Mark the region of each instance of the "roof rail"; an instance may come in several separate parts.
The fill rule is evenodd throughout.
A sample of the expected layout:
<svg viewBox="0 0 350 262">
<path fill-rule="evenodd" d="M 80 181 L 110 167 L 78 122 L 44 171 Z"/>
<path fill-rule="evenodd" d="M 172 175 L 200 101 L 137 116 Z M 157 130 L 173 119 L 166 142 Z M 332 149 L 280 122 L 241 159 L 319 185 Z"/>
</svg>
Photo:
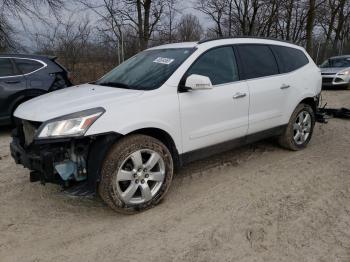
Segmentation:
<svg viewBox="0 0 350 262">
<path fill-rule="evenodd" d="M 235 37 L 222 37 L 206 39 L 201 40 L 196 43 L 199 44 L 200 44 L 208 42 L 217 40 L 232 39 L 239 39 L 241 38 L 254 39 L 271 40 L 293 44 L 292 42 L 285 40 L 283 40 L 271 37 L 267 37 L 251 36 L 237 36 Z"/>
<path fill-rule="evenodd" d="M 5 57 L 22 58 L 26 58 L 31 59 L 29 58 L 38 59 L 45 59 L 43 58 L 49 59 L 53 61 L 58 58 L 56 57 L 58 56 L 44 55 L 36 54 L 32 54 L 14 53 L 0 53 L 1 58 L 2 57 L 7 56 Z"/>
</svg>

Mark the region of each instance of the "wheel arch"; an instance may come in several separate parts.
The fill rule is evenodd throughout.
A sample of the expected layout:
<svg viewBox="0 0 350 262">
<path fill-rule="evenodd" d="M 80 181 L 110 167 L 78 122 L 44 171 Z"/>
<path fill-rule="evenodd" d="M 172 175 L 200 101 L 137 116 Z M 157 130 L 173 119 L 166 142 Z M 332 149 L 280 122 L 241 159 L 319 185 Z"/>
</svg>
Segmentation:
<svg viewBox="0 0 350 262">
<path fill-rule="evenodd" d="M 127 135 L 134 134 L 141 134 L 149 136 L 159 140 L 160 141 L 168 148 L 172 156 L 174 162 L 174 166 L 177 168 L 181 165 L 180 160 L 179 153 L 175 143 L 173 139 L 169 133 L 159 128 L 141 128 L 143 129 L 138 129 L 127 134 Z"/>
<path fill-rule="evenodd" d="M 314 97 L 307 97 L 303 99 L 299 104 L 303 103 L 306 104 L 310 105 L 316 114 L 317 108 L 317 102 Z"/>
<path fill-rule="evenodd" d="M 288 112 L 283 119 L 285 123 L 288 123 L 294 111 L 299 105 L 303 103 L 311 106 L 314 111 L 314 113 L 316 113 L 318 105 L 318 101 L 316 96 L 313 94 L 308 94 L 300 98 L 296 101 L 289 105 L 287 110 Z"/>
<path fill-rule="evenodd" d="M 90 149 L 88 157 L 88 180 L 87 184 L 89 189 L 94 193 L 100 180 L 101 166 L 104 160 L 106 155 L 109 151 L 112 145 L 127 136 L 134 134 L 141 134 L 149 136 L 159 140 L 168 148 L 172 156 L 174 164 L 174 168 L 178 169 L 181 165 L 181 161 L 175 142 L 169 133 L 159 128 L 141 128 L 128 133 L 124 134 L 113 132 L 108 133 L 101 135 L 95 137 Z"/>
</svg>

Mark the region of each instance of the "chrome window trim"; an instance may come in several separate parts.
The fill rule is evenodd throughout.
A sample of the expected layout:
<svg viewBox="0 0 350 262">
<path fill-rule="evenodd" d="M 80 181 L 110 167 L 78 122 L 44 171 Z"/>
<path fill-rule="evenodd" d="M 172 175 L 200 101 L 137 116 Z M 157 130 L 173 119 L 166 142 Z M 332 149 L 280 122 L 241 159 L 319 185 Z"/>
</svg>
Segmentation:
<svg viewBox="0 0 350 262">
<path fill-rule="evenodd" d="M 24 76 L 30 75 L 39 71 L 47 67 L 47 64 L 44 62 L 40 60 L 29 58 L 13 57 L 0 57 L 0 59 L 17 59 L 28 60 L 38 62 L 43 66 L 31 72 L 24 74 L 15 75 L 11 76 L 4 76 L 0 77 L 0 79 L 6 78 L 10 78 Z"/>
</svg>

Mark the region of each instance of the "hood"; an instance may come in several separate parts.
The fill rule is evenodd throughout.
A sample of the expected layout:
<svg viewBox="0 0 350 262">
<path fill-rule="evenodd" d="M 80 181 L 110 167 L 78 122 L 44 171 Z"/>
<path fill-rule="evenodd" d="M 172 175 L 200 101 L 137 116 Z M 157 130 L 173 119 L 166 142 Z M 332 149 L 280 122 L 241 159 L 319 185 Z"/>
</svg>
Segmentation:
<svg viewBox="0 0 350 262">
<path fill-rule="evenodd" d="M 141 95 L 144 91 L 137 90 L 133 90 L 110 87 L 88 84 L 78 86 L 70 87 L 43 95 L 30 100 L 20 105 L 15 111 L 14 116 L 18 118 L 32 121 L 43 122 L 54 118 L 92 108 L 99 107 L 107 108 L 110 103 L 120 103 L 128 101 L 134 97 Z"/>
<path fill-rule="evenodd" d="M 343 70 L 348 69 L 345 67 L 335 67 L 331 68 L 321 68 L 321 72 L 324 74 L 335 74 Z"/>
</svg>

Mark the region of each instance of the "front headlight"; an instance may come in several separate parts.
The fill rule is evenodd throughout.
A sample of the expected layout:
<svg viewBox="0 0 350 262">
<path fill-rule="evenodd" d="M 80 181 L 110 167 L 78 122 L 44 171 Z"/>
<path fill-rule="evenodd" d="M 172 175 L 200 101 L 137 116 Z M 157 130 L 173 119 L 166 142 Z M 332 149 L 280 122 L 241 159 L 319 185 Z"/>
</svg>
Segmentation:
<svg viewBox="0 0 350 262">
<path fill-rule="evenodd" d="M 341 71 L 337 74 L 340 75 L 350 75 L 350 69 L 346 69 Z"/>
<path fill-rule="evenodd" d="M 89 128 L 105 111 L 103 108 L 95 108 L 87 110 L 67 115 L 57 118 L 50 120 L 42 124 L 37 133 L 37 138 L 55 138 L 71 136 L 80 136 L 84 135 Z"/>
</svg>

